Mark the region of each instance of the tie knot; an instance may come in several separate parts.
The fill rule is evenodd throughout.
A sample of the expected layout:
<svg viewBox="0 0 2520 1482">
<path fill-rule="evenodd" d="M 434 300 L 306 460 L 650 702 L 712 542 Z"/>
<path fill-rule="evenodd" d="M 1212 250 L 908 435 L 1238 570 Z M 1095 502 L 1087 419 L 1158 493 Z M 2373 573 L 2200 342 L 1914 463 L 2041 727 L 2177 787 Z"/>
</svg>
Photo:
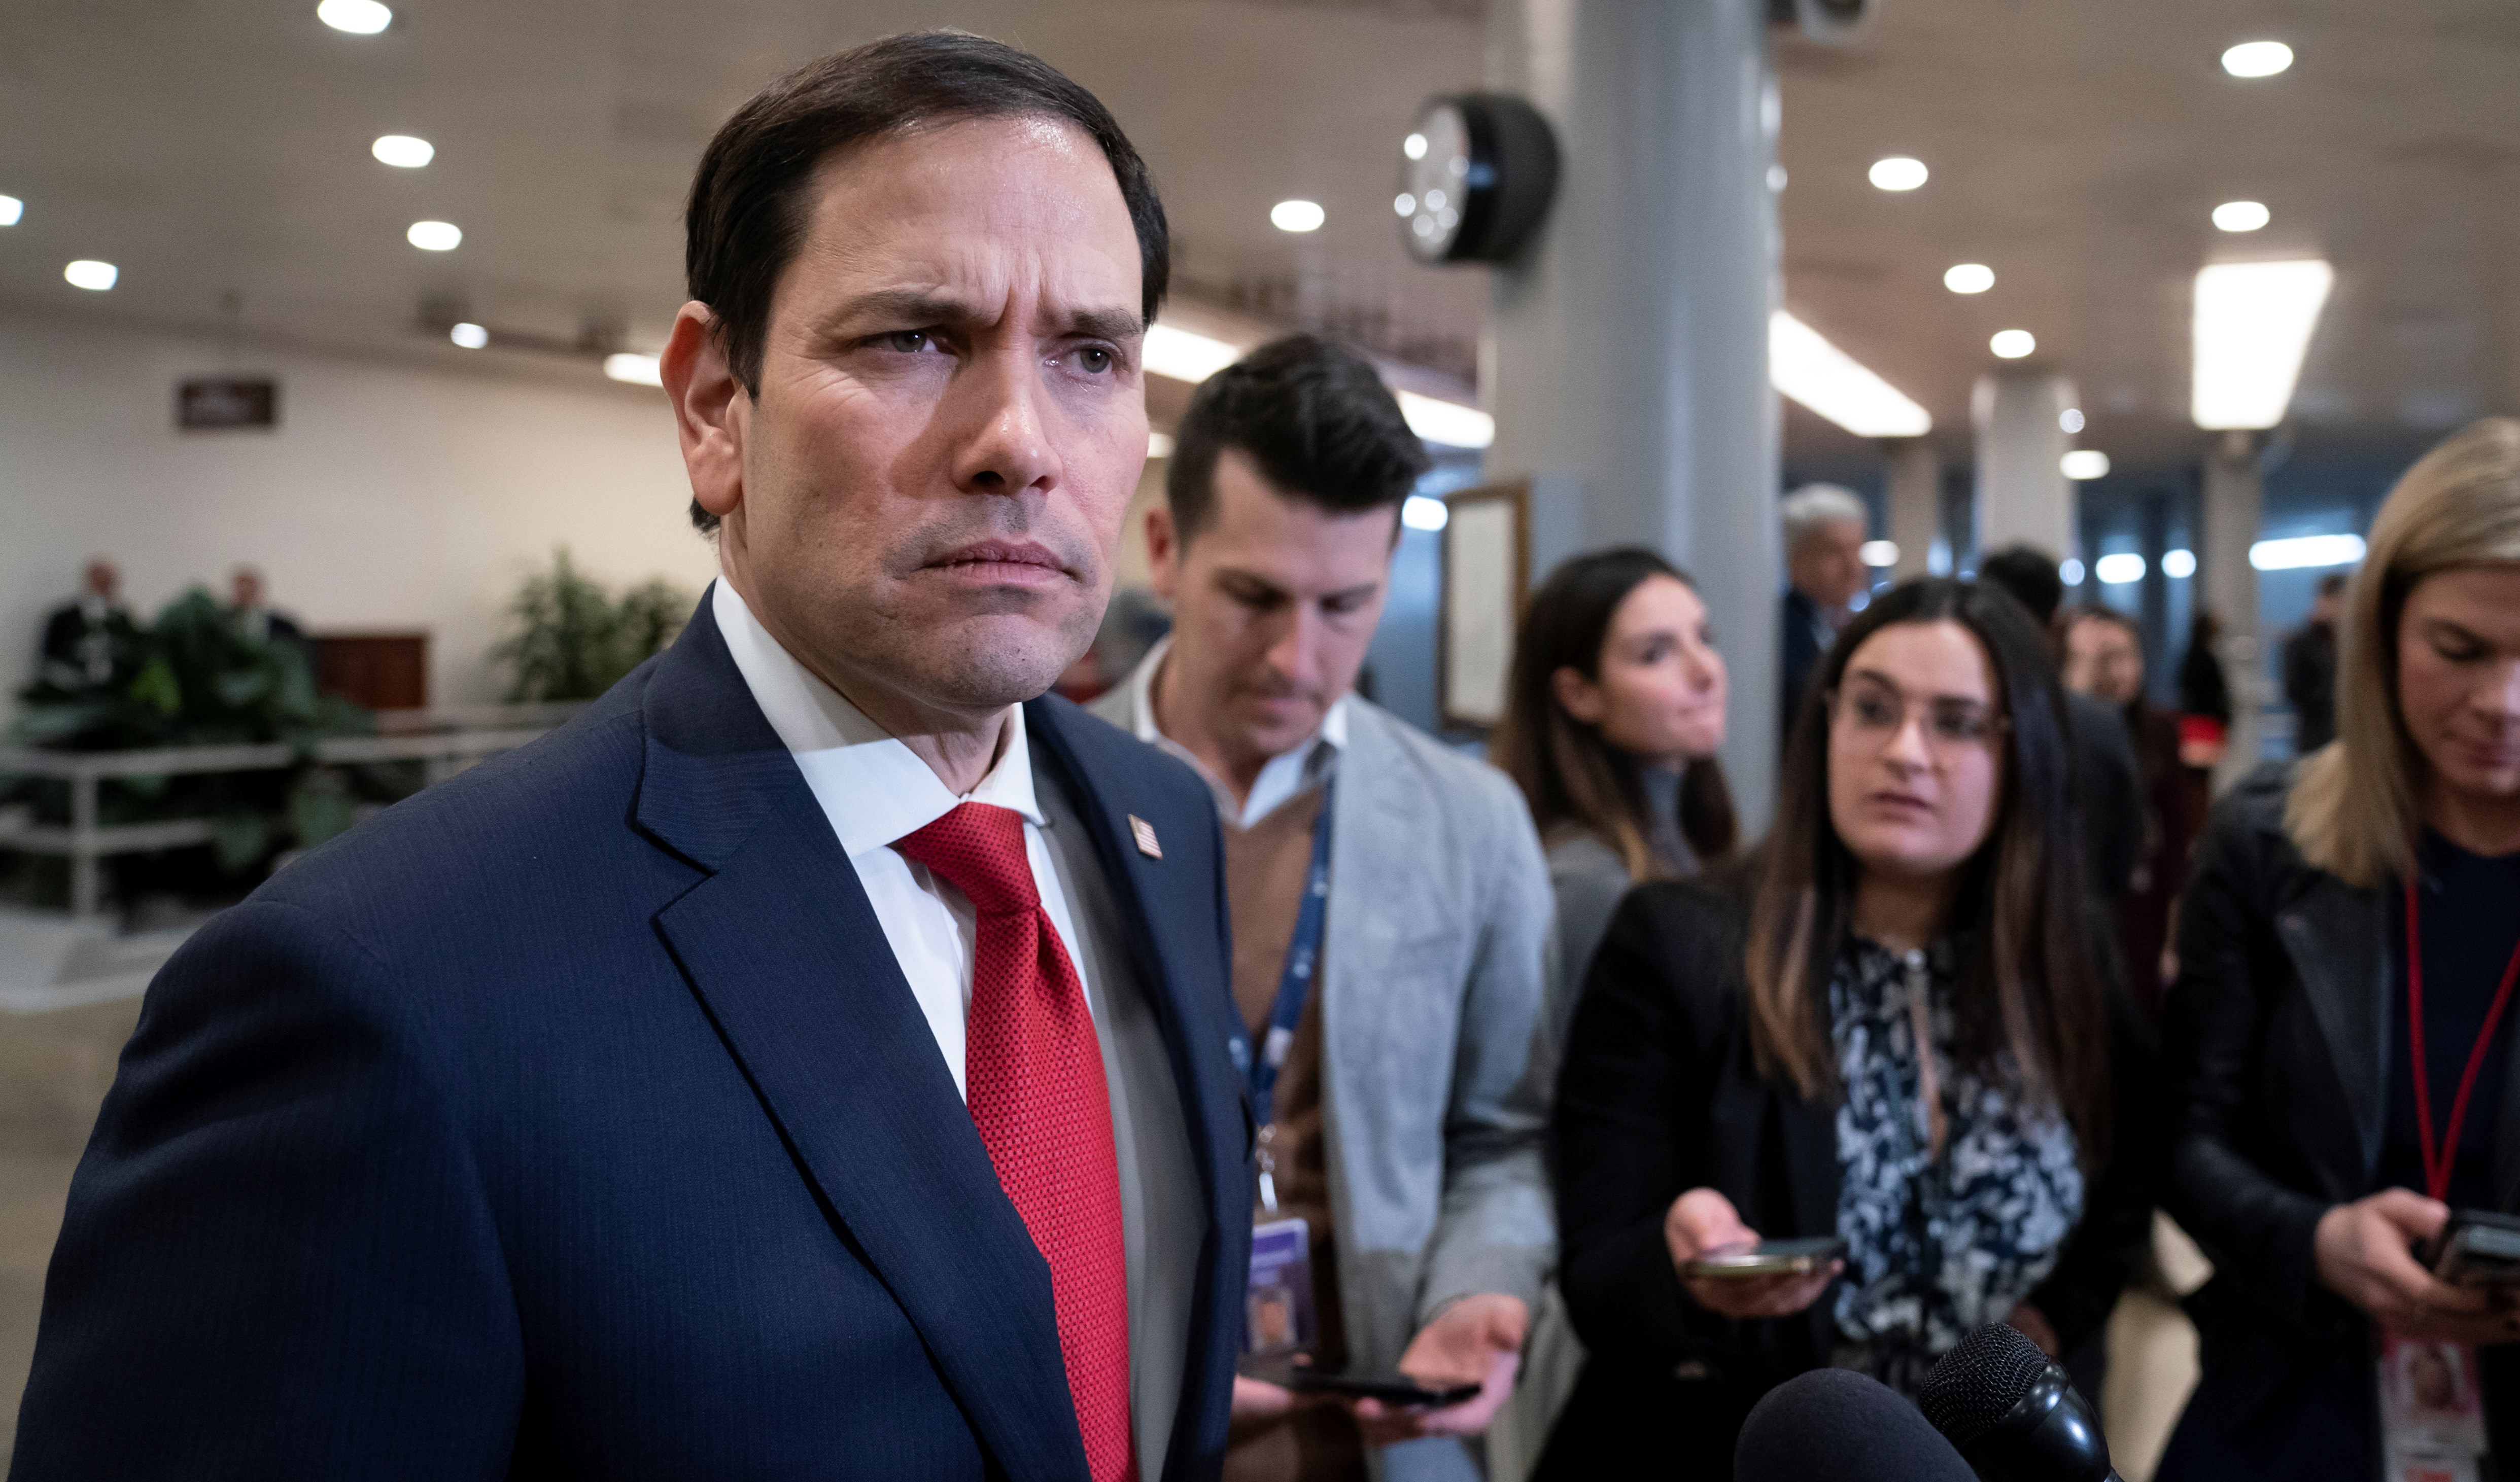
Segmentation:
<svg viewBox="0 0 2520 1482">
<path fill-rule="evenodd" d="M 890 846 L 959 888 L 981 915 L 1028 913 L 1039 907 L 1038 887 L 1030 868 L 1021 813 L 991 804 L 965 802 Z"/>
</svg>

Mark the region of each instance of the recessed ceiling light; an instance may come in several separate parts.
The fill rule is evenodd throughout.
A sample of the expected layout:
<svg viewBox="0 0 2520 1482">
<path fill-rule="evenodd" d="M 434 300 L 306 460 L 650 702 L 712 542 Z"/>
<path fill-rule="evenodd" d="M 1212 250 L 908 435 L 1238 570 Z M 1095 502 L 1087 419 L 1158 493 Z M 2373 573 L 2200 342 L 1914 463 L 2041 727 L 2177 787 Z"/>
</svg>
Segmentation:
<svg viewBox="0 0 2520 1482">
<path fill-rule="evenodd" d="M 2169 550 L 2163 555 L 2160 567 L 2164 575 L 2173 579 L 2185 579 L 2193 576 L 2196 566 L 2196 559 L 2192 551 L 2183 548 Z"/>
<path fill-rule="evenodd" d="M 434 148 L 426 140 L 413 136 L 390 134 L 377 138 L 372 145 L 372 156 L 380 161 L 400 168 L 419 168 L 427 165 L 433 159 Z"/>
<path fill-rule="evenodd" d="M 2221 58 L 2223 68 L 2233 77 L 2258 78 L 2278 74 L 2289 68 L 2294 59 L 2291 47 L 2279 41 L 2254 41 L 2237 44 L 2228 49 Z"/>
<path fill-rule="evenodd" d="M 2262 203 L 2251 201 L 2236 201 L 2224 203 L 2216 207 L 2212 213 L 2213 223 L 2224 232 L 2240 233 L 2255 231 L 2266 226 L 2271 219 L 2271 211 Z"/>
<path fill-rule="evenodd" d="M 1428 141 L 1423 133 L 1413 132 L 1404 139 L 1402 148 L 1405 157 L 1412 161 L 1423 158 L 1428 149 Z"/>
<path fill-rule="evenodd" d="M 2079 449 L 2066 452 L 2060 460 L 2060 472 L 2069 479 L 2080 481 L 2099 478 L 2106 475 L 2110 468 L 2110 462 L 2105 452 L 2088 449 Z"/>
<path fill-rule="evenodd" d="M 1296 234 L 1309 233 L 1319 229 L 1326 219 L 1326 212 L 1319 203 L 1306 200 L 1286 200 L 1279 202 L 1271 210 L 1270 217 L 1272 224 L 1282 231 Z"/>
<path fill-rule="evenodd" d="M 487 345 L 489 338 L 489 333 L 484 326 L 468 322 L 460 322 L 450 328 L 450 338 L 454 344 L 469 349 L 478 349 Z"/>
<path fill-rule="evenodd" d="M 1440 532 L 1449 522 L 1449 506 L 1443 499 L 1412 494 L 1404 501 L 1401 515 L 1402 522 L 1407 528 L 1429 532 Z"/>
<path fill-rule="evenodd" d="M 1417 208 L 1417 201 L 1414 195 L 1404 192 L 1395 197 L 1394 203 L 1395 214 L 1405 219 L 1414 214 Z"/>
<path fill-rule="evenodd" d="M 2083 582 L 2086 574 L 2085 562 L 2076 558 L 2067 557 L 2059 562 L 2059 576 L 2063 584 L 2070 587 L 2080 586 Z"/>
<path fill-rule="evenodd" d="M 1900 559 L 1900 550 L 1895 542 L 1885 539 L 1874 539 L 1863 543 L 1859 551 L 1859 557 L 1865 565 L 1877 568 L 1895 566 Z"/>
<path fill-rule="evenodd" d="M 1947 289 L 1955 293 L 1973 294 L 1988 292 L 1994 286 L 1995 276 L 1990 266 L 1974 263 L 1961 263 L 1948 269 L 1943 280 Z"/>
<path fill-rule="evenodd" d="M 407 232 L 407 239 L 412 246 L 428 250 L 440 251 L 451 250 L 461 244 L 463 234 L 456 225 L 442 221 L 425 220 L 413 223 Z"/>
<path fill-rule="evenodd" d="M 24 204 L 20 199 L 13 196 L 0 195 L 0 227 L 17 225 L 22 218 Z"/>
<path fill-rule="evenodd" d="M 1991 337 L 1989 344 L 1991 352 L 1999 358 L 2019 359 L 2031 355 L 2037 348 L 2036 338 L 2028 330 L 2008 329 L 1999 332 Z"/>
<path fill-rule="evenodd" d="M 118 278 L 118 269 L 113 263 L 80 258 L 66 264 L 63 276 L 70 285 L 85 290 L 101 292 L 112 289 Z"/>
<path fill-rule="evenodd" d="M 660 357 L 630 352 L 616 352 L 607 356 L 603 363 L 603 371 L 608 378 L 624 382 L 661 387 Z"/>
<path fill-rule="evenodd" d="M 1868 179 L 1876 188 L 1892 192 L 1912 191 L 1922 186 L 1928 178 L 1928 169 L 1920 160 L 1906 157 L 1890 157 L 1877 161 L 1869 168 Z"/>
<path fill-rule="evenodd" d="M 2067 408 L 2059 414 L 2059 428 L 2069 434 L 2082 432 L 2086 426 L 2085 415 L 2078 408 Z"/>
<path fill-rule="evenodd" d="M 374 0 L 322 0 L 317 7 L 318 20 L 332 28 L 348 33 L 366 35 L 382 32 L 391 23 L 393 13 L 390 8 Z"/>
</svg>

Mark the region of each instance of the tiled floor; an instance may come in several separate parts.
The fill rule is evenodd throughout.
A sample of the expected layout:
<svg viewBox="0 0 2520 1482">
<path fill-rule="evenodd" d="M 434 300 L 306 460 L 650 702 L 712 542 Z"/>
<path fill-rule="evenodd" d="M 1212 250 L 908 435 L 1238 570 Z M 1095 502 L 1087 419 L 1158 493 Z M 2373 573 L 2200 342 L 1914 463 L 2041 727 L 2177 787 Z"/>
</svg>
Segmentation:
<svg viewBox="0 0 2520 1482">
<path fill-rule="evenodd" d="M 69 1179 L 139 1010 L 136 997 L 31 1013 L 0 1011 L 0 1437 L 14 1437 L 16 1411 L 33 1350 L 45 1267 L 60 1225 Z M 2112 1371 L 2104 1406 L 2113 1450 L 2126 1482 L 2145 1482 L 2194 1376 L 2194 1332 L 2176 1307 L 2159 1296 L 2131 1293 L 2111 1322 Z M 2166 1264 L 2183 1276 L 2175 1251 Z"/>
</svg>

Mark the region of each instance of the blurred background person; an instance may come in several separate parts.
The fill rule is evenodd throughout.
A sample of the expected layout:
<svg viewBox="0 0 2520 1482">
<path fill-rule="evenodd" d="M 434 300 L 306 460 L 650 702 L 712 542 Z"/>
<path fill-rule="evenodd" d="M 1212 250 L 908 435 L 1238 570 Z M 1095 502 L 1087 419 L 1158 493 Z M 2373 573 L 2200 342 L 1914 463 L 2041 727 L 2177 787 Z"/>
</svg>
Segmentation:
<svg viewBox="0 0 2520 1482">
<path fill-rule="evenodd" d="M 2071 615 L 2064 632 L 2064 680 L 2070 690 L 2118 710 L 2134 745 L 2142 785 L 2142 844 L 2127 894 L 2118 902 L 2116 920 L 2126 983 L 2148 1021 L 2157 1025 L 2164 988 L 2172 973 L 2167 951 L 2171 923 L 2201 817 L 2180 759 L 2180 717 L 2148 699 L 2144 687 L 2144 659 L 2140 625 L 2127 614 L 2105 607 L 2087 607 Z"/>
<path fill-rule="evenodd" d="M 2321 577 L 2308 621 L 2287 640 L 2283 652 L 2284 691 L 2296 717 L 2295 744 L 2297 754 L 2306 755 L 2327 744 L 2335 736 L 2335 691 L 2338 663 L 2337 621 L 2342 610 L 2348 584 L 2348 572 L 2336 571 Z"/>
<path fill-rule="evenodd" d="M 2182 718 L 2182 757 L 2200 792 L 2210 786 L 2210 774 L 2220 762 L 2227 747 L 2234 714 L 2228 681 L 2219 653 L 2223 630 L 2222 618 L 2209 608 L 2199 607 L 2191 620 L 2187 644 L 2179 673 L 2178 687 Z"/>
<path fill-rule="evenodd" d="M 119 594 L 120 572 L 113 561 L 99 556 L 85 564 L 78 597 L 49 613 L 40 642 L 39 658 L 47 679 L 66 688 L 104 684 L 113 676 L 115 649 L 137 632 Z"/>
<path fill-rule="evenodd" d="M 303 631 L 292 617 L 270 606 L 268 599 L 268 586 L 261 569 L 249 564 L 239 564 L 231 573 L 229 603 L 230 612 L 240 631 L 256 640 L 302 646 L 305 642 Z"/>
<path fill-rule="evenodd" d="M 1481 1384 L 1478 1397 L 1433 1413 L 1294 1405 L 1282 1389 L 1240 1380 L 1227 1478 L 1323 1481 L 1374 1474 L 1385 1479 L 1477 1478 L 1469 1447 L 1509 1393 L 1554 1238 L 1542 1153 L 1547 1085 L 1546 950 L 1552 913 L 1545 864 L 1526 809 L 1506 779 L 1351 693 L 1386 598 L 1403 505 L 1427 459 L 1371 361 L 1328 338 L 1298 334 L 1265 344 L 1203 382 L 1183 419 L 1162 503 L 1146 514 L 1156 590 L 1174 605 L 1174 628 L 1094 710 L 1194 769 L 1209 785 L 1223 837 L 1233 999 L 1250 1034 L 1244 1063 L 1260 1117 L 1261 1222 L 1300 1216 L 1310 1227 L 1318 1366 Z"/>
<path fill-rule="evenodd" d="M 2382 1468 L 2372 1355 L 2390 1336 L 2477 1346 L 2501 1476 L 2520 1455 L 2520 1314 L 2508 1300 L 2439 1281 L 2409 1253 L 2458 1208 L 2520 1212 L 2520 1102 L 2507 1000 L 2520 960 L 2520 422 L 2497 419 L 2474 425 L 2414 465 L 2378 512 L 2340 630 L 2339 741 L 2291 768 L 2261 771 L 2216 810 L 2182 912 L 2180 979 L 2170 997 L 2164 1052 L 2175 1115 L 2165 1205 L 2212 1258 L 2218 1275 L 2189 1304 L 2202 1335 L 2202 1377 L 2156 1474 L 2160 1482 L 2368 1479 Z"/>
<path fill-rule="evenodd" d="M 2084 843 L 2087 885 L 2113 908 L 2130 891 L 2143 851 L 2142 775 L 2127 726 L 2115 705 L 2070 689 L 2065 695 L 2069 718 L 2068 738 L 2076 763 L 2074 825 Z M 2031 546 L 2017 544 L 1981 561 L 1977 578 L 2013 597 L 2031 614 L 2052 665 L 2062 649 L 2056 621 L 2064 590 L 2055 555 Z"/>
<path fill-rule="evenodd" d="M 1911 1393 L 1932 1363 L 1977 1324 L 2007 1320 L 2058 1354 L 2095 1337 L 2143 1240 L 2149 1214 L 2142 1106 L 2149 1065 L 2138 1027 L 2100 970 L 2073 838 L 2064 701 L 2040 635 L 2016 603 L 1980 584 L 1926 579 L 1878 596 L 1837 641 L 1798 720 L 1780 781 L 1777 830 L 1755 857 L 1720 883 L 1648 882 L 1624 901 L 1593 962 L 1569 1037 L 1552 1125 L 1566 1301 L 1591 1356 L 1542 1462 L 1547 1477 L 1727 1476 L 1741 1417 L 1770 1387 L 1820 1365 L 1858 1368 Z M 1848 1244 L 1843 1269 L 1754 1280 L 1683 1276 L 1690 1259 L 1759 1237 L 1837 1236 Z"/>
<path fill-rule="evenodd" d="M 1860 554 L 1868 529 L 1869 512 L 1860 497 L 1837 484 L 1809 484 L 1788 495 L 1780 506 L 1788 586 L 1781 603 L 1779 748 L 1784 745 L 1811 674 L 1848 618 L 1854 599 L 1868 588 L 1869 572 Z"/>
<path fill-rule="evenodd" d="M 1638 880 L 1688 877 L 1732 853 L 1739 826 L 1717 754 L 1727 730 L 1727 675 L 1705 606 L 1688 575 L 1651 551 L 1625 548 L 1574 558 L 1559 565 L 1527 606 L 1517 634 L 1507 716 L 1493 743 L 1492 757 L 1522 788 L 1547 852 L 1557 910 L 1561 995 L 1570 1012 L 1573 994 L 1618 900 Z"/>
</svg>

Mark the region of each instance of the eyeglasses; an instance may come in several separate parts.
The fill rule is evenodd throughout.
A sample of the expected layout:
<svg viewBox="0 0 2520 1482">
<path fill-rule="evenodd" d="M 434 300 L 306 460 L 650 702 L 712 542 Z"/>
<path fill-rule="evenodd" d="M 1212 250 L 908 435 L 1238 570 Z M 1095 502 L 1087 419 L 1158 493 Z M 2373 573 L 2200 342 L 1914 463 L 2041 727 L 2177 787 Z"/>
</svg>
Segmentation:
<svg viewBox="0 0 2520 1482">
<path fill-rule="evenodd" d="M 1889 683 L 1867 679 L 1827 692 L 1824 697 L 1832 722 L 1876 744 L 1885 744 L 1905 728 L 1911 699 Z M 1942 755 L 1984 746 L 2008 730 L 2009 721 L 1982 702 L 1938 696 L 1923 701 L 1922 727 L 1929 748 Z"/>
</svg>

